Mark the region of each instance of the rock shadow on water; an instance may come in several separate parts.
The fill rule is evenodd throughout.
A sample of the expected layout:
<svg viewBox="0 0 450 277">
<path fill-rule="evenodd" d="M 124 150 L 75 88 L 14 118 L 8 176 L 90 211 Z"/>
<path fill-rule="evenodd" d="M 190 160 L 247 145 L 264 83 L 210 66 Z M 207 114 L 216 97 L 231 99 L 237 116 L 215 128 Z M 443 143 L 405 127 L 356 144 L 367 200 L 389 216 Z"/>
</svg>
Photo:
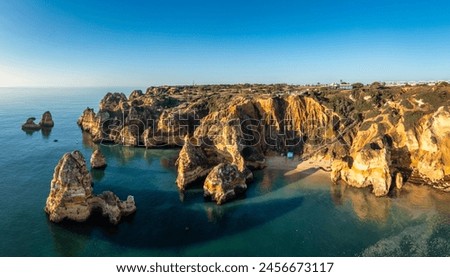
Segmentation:
<svg viewBox="0 0 450 277">
<path fill-rule="evenodd" d="M 287 170 L 275 169 L 263 169 L 259 171 L 254 171 L 254 181 L 248 187 L 258 184 L 259 193 L 262 194 L 274 193 L 275 192 L 282 189 L 291 184 L 297 182 L 310 176 L 320 170 L 316 168 L 313 168 L 306 170 L 287 175 L 286 174 Z M 248 196 L 252 198 L 257 196 Z"/>
<path fill-rule="evenodd" d="M 215 203 L 203 202 L 187 205 L 178 201 L 172 201 L 178 197 L 177 192 L 151 191 L 128 191 L 135 196 L 138 209 L 134 216 L 126 219 L 117 226 L 110 225 L 103 218 L 96 216 L 83 223 L 65 222 L 59 226 L 67 231 L 87 237 L 95 237 L 123 247 L 129 247 L 143 249 L 156 249 L 175 250 L 195 244 L 219 239 L 226 236 L 235 235 L 271 221 L 288 213 L 302 205 L 303 197 L 294 197 L 287 199 L 279 199 L 256 202 L 231 202 L 219 207 Z M 150 192 L 152 198 L 147 198 Z"/>
<path fill-rule="evenodd" d="M 83 226 L 84 224 L 75 223 L 66 221 L 56 224 L 48 220 L 49 230 L 52 236 L 53 242 L 53 246 L 55 251 L 59 256 L 68 257 L 72 257 L 81 256 L 86 249 L 87 244 L 89 244 L 89 237 L 91 236 L 92 230 L 88 230 Z M 73 233 L 79 234 L 77 236 L 73 236 Z"/>
<path fill-rule="evenodd" d="M 26 135 L 28 136 L 32 136 L 35 132 L 39 132 L 41 130 L 30 129 L 26 129 L 22 128 L 22 131 L 25 132 Z"/>
<path fill-rule="evenodd" d="M 42 137 L 45 139 L 48 139 L 50 137 L 52 130 L 52 128 L 47 127 L 43 127 L 41 130 Z"/>
<path fill-rule="evenodd" d="M 41 132 L 42 137 L 45 139 L 49 139 L 49 138 L 51 134 L 52 128 L 42 127 L 44 128 L 38 129 L 26 128 L 22 128 L 22 131 L 25 132 L 26 135 L 31 136 L 35 133 L 40 132 Z"/>
<path fill-rule="evenodd" d="M 101 230 L 102 233 L 107 236 L 113 236 L 118 233 L 119 227 L 110 223 L 107 218 L 102 216 L 100 212 L 93 212 L 90 218 L 85 222 L 75 222 L 68 220 L 64 220 L 60 223 L 56 224 L 48 220 L 48 224 L 54 241 L 54 249 L 60 256 L 67 257 L 72 257 L 83 256 L 84 252 L 92 253 L 87 249 L 86 249 L 91 240 L 91 237 L 94 236 L 96 229 Z M 134 214 L 122 218 L 121 224 L 129 224 L 133 222 Z"/>
<path fill-rule="evenodd" d="M 87 132 L 82 131 L 82 143 L 83 147 L 87 149 L 91 149 L 91 150 L 96 147 L 96 144 L 93 142 L 91 134 Z"/>
<path fill-rule="evenodd" d="M 100 182 L 105 176 L 105 170 L 97 169 L 91 169 L 91 171 L 90 172 L 93 179 L 94 183 Z"/>
</svg>

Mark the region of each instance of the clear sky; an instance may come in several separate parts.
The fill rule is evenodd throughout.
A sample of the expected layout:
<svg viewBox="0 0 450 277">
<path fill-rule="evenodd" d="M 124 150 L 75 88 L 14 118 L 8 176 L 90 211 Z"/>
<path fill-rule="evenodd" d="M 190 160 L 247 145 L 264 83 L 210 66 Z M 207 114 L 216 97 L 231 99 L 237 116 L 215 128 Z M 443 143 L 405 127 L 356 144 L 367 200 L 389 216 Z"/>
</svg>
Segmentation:
<svg viewBox="0 0 450 277">
<path fill-rule="evenodd" d="M 133 0 L 121 1 L 73 0 L 13 0 L 0 2 L 0 86 L 144 86 L 170 84 L 241 83 L 309 83 L 343 81 L 371 81 L 450 79 L 450 1 L 433 0 L 423 1 L 364 0 L 254 1 L 181 1 L 167 0 L 155 1 Z"/>
</svg>

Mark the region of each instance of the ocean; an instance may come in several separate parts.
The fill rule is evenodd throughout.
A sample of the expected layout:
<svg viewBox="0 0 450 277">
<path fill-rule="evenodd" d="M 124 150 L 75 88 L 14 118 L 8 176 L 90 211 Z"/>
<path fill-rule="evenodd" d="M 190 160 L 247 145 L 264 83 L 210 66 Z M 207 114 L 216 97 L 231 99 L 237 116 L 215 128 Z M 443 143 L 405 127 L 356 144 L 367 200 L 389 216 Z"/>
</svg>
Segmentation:
<svg viewBox="0 0 450 277">
<path fill-rule="evenodd" d="M 450 195 L 424 186 L 405 185 L 400 194 L 389 197 L 376 198 L 368 189 L 357 189 L 340 185 L 332 185 L 328 178 L 311 175 L 312 171 L 286 176 L 284 170 L 266 169 L 255 172 L 255 182 L 250 185 L 245 198 L 220 206 L 204 200 L 201 188 L 189 190 L 184 196 L 180 195 L 175 184 L 176 170 L 171 164 L 180 150 L 172 149 L 147 149 L 108 145 L 100 146 L 109 164 L 104 172 L 93 171 L 94 193 L 112 189 L 122 200 L 129 194 L 134 195 L 138 209 L 135 215 L 126 219 L 119 226 L 111 226 L 96 217 L 85 223 L 72 223 L 56 224 L 49 221 L 44 209 L 54 168 L 64 153 L 79 149 L 88 161 L 94 146 L 88 135 L 84 135 L 75 122 L 86 107 L 94 107 L 97 112 L 99 100 L 109 91 L 117 91 L 129 94 L 134 88 L 0 88 L 0 144 L 2 148 L 0 159 L 0 256 L 301 256 L 450 256 Z M 40 131 L 29 133 L 20 130 L 27 117 L 36 117 L 38 123 L 42 114 L 47 110 L 51 111 L 55 124 L 50 133 Z"/>
</svg>

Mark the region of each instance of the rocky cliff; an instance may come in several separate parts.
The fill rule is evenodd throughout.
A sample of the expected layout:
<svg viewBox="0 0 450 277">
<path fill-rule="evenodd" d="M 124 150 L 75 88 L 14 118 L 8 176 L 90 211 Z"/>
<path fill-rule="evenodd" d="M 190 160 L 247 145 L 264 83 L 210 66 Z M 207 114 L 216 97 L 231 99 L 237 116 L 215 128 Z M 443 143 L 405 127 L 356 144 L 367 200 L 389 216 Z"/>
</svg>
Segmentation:
<svg viewBox="0 0 450 277">
<path fill-rule="evenodd" d="M 146 147 L 182 147 L 177 163 L 178 175 L 176 182 L 180 190 L 185 190 L 192 184 L 205 182 L 209 173 L 220 164 L 234 165 L 248 183 L 252 178 L 251 170 L 264 168 L 265 156 L 289 152 L 293 152 L 305 159 L 315 156 L 332 160 L 332 181 L 343 182 L 356 187 L 371 187 L 374 194 L 378 196 L 387 195 L 394 187 L 401 188 L 404 182 L 428 184 L 444 190 L 449 190 L 450 162 L 450 148 L 449 86 L 445 84 L 435 86 L 399 87 L 386 87 L 378 83 L 368 86 L 360 86 L 352 90 L 342 90 L 324 87 L 307 87 L 283 85 L 256 85 L 151 87 L 144 93 L 134 90 L 128 98 L 123 93 L 109 93 L 101 100 L 98 114 L 88 107 L 78 121 L 82 129 L 90 133 L 94 141 Z M 209 193 L 210 185 L 205 185 L 205 195 Z"/>
<path fill-rule="evenodd" d="M 81 222 L 85 221 L 95 212 L 99 212 L 109 220 L 113 224 L 118 224 L 122 217 L 136 212 L 136 208 L 133 196 L 128 196 L 127 201 L 120 201 L 118 197 L 109 191 L 104 192 L 99 195 L 92 194 L 92 177 L 87 169 L 85 160 L 82 154 L 78 150 L 70 153 L 66 153 L 60 160 L 55 169 L 52 181 L 50 187 L 50 192 L 46 202 L 45 210 L 52 222 L 59 222 L 65 219 Z"/>
<path fill-rule="evenodd" d="M 341 180 L 353 186 L 360 187 L 372 186 L 374 194 L 378 196 L 386 195 L 394 187 L 401 188 L 405 180 L 412 183 L 427 184 L 445 190 L 449 190 L 450 173 L 449 169 L 450 161 L 449 145 L 450 141 L 450 131 L 449 96 L 447 87 L 420 87 L 416 88 L 403 88 L 382 103 L 375 109 L 368 111 L 364 114 L 365 120 L 355 129 L 356 134 L 349 150 L 334 159 L 332 169 L 332 179 L 336 181 Z"/>
</svg>

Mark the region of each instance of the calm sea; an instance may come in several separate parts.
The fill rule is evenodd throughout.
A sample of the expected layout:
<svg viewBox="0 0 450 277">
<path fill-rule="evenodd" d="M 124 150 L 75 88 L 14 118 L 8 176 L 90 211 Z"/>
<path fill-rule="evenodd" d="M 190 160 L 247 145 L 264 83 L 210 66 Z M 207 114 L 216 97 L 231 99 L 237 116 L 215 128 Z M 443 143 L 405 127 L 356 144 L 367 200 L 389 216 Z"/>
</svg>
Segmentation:
<svg viewBox="0 0 450 277">
<path fill-rule="evenodd" d="M 177 150 L 149 150 L 117 146 L 101 146 L 109 164 L 103 174 L 94 171 L 94 191 L 112 190 L 123 199 L 129 194 L 135 195 L 138 212 L 115 228 L 94 219 L 84 224 L 54 224 L 49 222 L 43 210 L 54 168 L 61 156 L 66 152 L 78 149 L 89 159 L 93 146 L 88 136 L 84 136 L 75 122 L 87 106 L 97 108 L 100 100 L 107 91 L 131 92 L 132 88 L 71 88 L 51 89 L 1 88 L 0 93 L 0 203 L 0 256 L 446 256 L 450 255 L 450 195 L 424 187 L 406 186 L 399 196 L 387 198 L 376 198 L 367 191 L 340 186 L 332 186 L 327 178 L 311 176 L 309 172 L 288 176 L 281 170 L 264 170 L 256 172 L 256 181 L 250 185 L 245 198 L 222 206 L 204 202 L 201 189 L 190 190 L 182 199 L 175 185 L 176 172 L 169 162 L 177 156 Z M 21 125 L 28 117 L 35 116 L 37 123 L 46 109 L 52 112 L 56 127 L 49 133 L 21 131 Z"/>
</svg>

